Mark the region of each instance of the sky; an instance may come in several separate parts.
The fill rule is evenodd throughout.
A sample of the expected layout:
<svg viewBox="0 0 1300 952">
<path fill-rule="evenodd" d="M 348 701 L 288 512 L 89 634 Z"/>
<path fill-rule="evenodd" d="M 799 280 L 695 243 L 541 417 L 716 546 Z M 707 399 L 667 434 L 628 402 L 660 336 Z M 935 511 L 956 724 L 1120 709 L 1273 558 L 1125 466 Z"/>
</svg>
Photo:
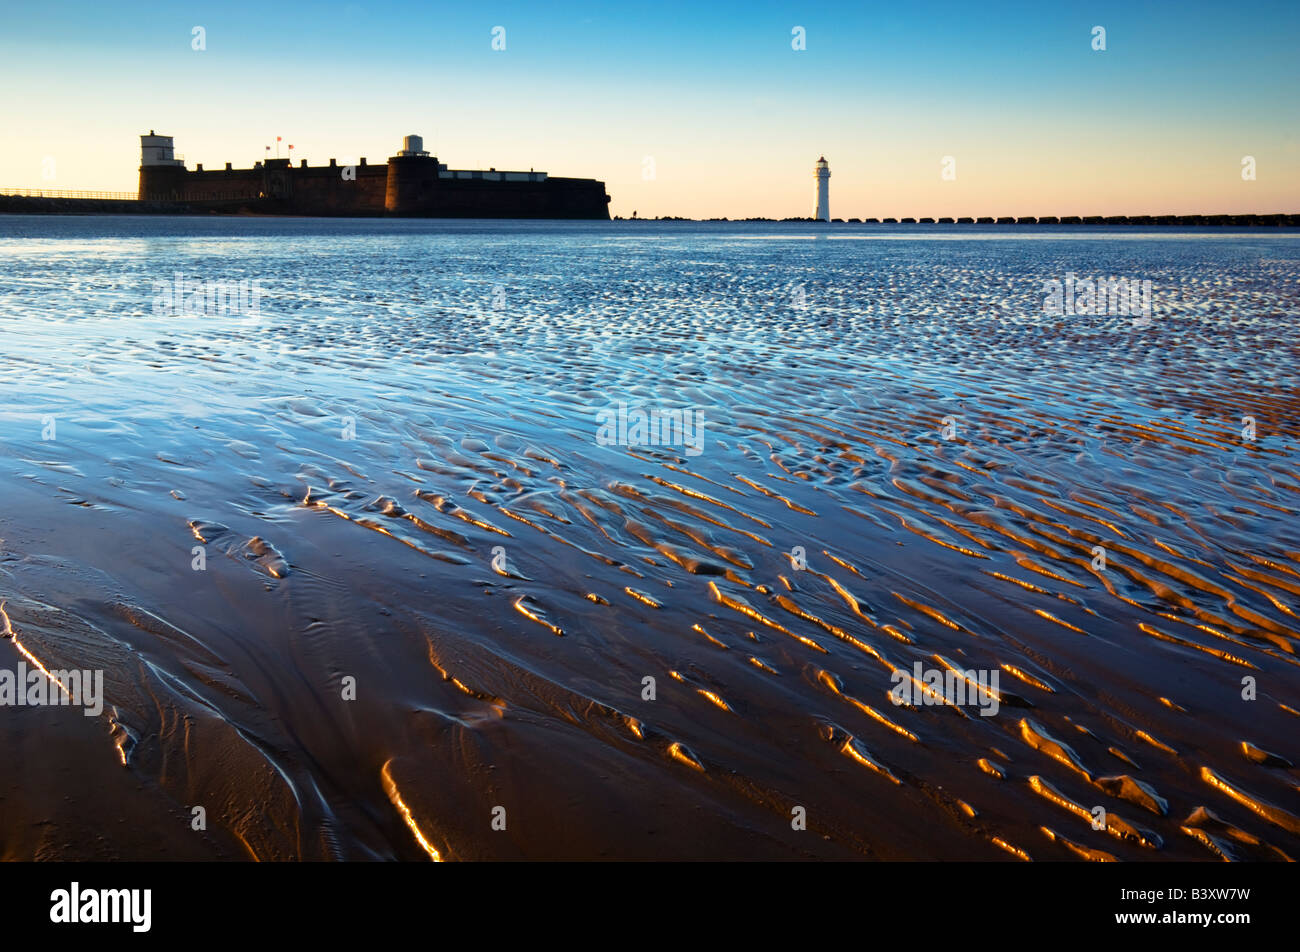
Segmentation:
<svg viewBox="0 0 1300 952">
<path fill-rule="evenodd" d="M 830 213 L 836 217 L 1009 216 L 1300 212 L 1300 2 L 890 2 L 616 2 L 312 2 L 145 3 L 133 1 L 7 3 L 0 24 L 0 187 L 136 191 L 140 133 L 171 134 L 189 165 L 250 167 L 280 135 L 297 163 L 384 162 L 411 132 L 452 168 L 531 169 L 605 181 L 614 216 L 811 217 L 815 203 L 814 162 L 824 153 L 830 165 Z M 1246 156 L 1253 157 L 1254 180 L 1242 178 Z M 1097 26 L 1105 29 L 1105 50 L 1094 49 Z M 205 49 L 195 49 L 195 26 L 202 28 Z"/>
</svg>

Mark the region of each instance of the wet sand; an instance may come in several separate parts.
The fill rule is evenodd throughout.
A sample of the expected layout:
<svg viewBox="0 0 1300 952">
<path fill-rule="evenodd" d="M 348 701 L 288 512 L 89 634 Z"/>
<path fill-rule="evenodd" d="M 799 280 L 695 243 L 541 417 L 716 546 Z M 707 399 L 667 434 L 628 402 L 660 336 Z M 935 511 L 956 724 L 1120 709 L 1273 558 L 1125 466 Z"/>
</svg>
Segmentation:
<svg viewBox="0 0 1300 952">
<path fill-rule="evenodd" d="M 104 672 L 105 712 L 94 718 L 68 707 L 0 707 L 0 854 L 6 859 L 488 859 L 1275 860 L 1300 857 L 1300 526 L 1299 241 L 1295 236 L 1006 234 L 806 240 L 798 227 L 624 226 L 1 219 L 0 231 L 0 599 L 13 636 L 0 641 L 0 670 L 23 662 Z M 1044 315 L 1042 282 L 1071 273 L 1152 279 L 1154 318 Z M 200 280 L 259 279 L 266 290 L 260 317 L 154 315 L 150 283 L 179 271 Z M 619 404 L 703 413 L 702 449 L 600 445 L 597 412 Z M 1000 708 L 891 702 L 894 670 L 997 671 Z"/>
</svg>

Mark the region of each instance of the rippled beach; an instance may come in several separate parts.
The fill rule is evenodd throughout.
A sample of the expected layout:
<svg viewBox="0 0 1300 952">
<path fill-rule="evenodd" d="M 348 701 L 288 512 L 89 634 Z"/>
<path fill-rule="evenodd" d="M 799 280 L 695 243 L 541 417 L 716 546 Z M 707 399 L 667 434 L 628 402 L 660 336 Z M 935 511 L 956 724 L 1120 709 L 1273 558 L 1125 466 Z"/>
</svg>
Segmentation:
<svg viewBox="0 0 1300 952">
<path fill-rule="evenodd" d="M 1275 860 L 1300 858 L 1300 335 L 1300 236 L 1293 232 L 641 223 L 556 223 L 0 217 L 0 669 L 103 671 L 103 711 L 92 717 L 73 705 L 0 706 L 0 855 L 7 859 L 496 859 Z M 1046 283 L 1068 279 L 1151 281 L 1150 315 L 1058 313 L 1044 306 Z M 258 308 L 189 312 L 166 303 L 187 281 L 259 289 Z M 980 705 L 915 692 L 897 704 L 914 671 L 989 678 Z"/>
</svg>

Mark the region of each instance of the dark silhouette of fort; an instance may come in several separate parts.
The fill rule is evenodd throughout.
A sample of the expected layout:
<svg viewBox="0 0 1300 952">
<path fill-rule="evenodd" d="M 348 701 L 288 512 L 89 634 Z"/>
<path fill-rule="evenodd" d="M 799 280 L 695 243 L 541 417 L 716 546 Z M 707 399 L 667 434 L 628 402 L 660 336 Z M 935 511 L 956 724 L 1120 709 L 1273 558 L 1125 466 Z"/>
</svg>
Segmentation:
<svg viewBox="0 0 1300 952">
<path fill-rule="evenodd" d="M 141 137 L 142 158 L 138 197 L 141 202 L 177 203 L 198 211 L 311 216 L 376 216 L 453 218 L 570 219 L 609 219 L 607 196 L 604 183 L 593 179 L 562 178 L 535 171 L 453 170 L 423 150 L 420 136 L 406 136 L 403 149 L 382 165 L 369 165 L 364 157 L 357 164 L 341 166 L 332 158 L 327 166 L 292 165 L 289 159 L 269 158 L 250 169 L 234 169 L 228 162 L 222 170 L 189 169 L 174 154 L 172 138 L 151 133 Z"/>
</svg>

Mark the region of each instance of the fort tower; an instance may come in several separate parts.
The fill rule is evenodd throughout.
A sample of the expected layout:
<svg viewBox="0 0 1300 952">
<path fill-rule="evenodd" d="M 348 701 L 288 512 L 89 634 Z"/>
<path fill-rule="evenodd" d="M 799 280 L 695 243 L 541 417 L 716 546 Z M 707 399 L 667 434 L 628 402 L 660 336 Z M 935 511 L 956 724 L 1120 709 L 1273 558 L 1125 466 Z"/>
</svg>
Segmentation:
<svg viewBox="0 0 1300 952">
<path fill-rule="evenodd" d="M 149 134 L 140 136 L 141 144 L 141 164 L 139 172 L 139 198 L 143 200 L 171 200 L 176 198 L 185 176 L 184 158 L 174 156 L 173 136 L 156 135 L 152 129 Z"/>
</svg>

